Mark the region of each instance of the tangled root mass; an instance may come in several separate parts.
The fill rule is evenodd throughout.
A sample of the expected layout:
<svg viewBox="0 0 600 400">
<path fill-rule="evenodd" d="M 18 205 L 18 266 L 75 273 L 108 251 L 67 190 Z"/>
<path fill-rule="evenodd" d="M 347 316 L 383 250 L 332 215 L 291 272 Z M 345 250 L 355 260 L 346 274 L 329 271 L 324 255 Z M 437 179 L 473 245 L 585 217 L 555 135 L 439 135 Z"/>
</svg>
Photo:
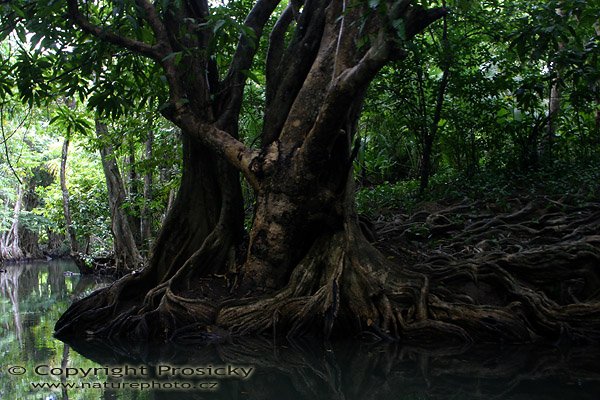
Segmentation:
<svg viewBox="0 0 600 400">
<path fill-rule="evenodd" d="M 378 239 L 373 245 L 366 240 L 357 224 L 349 223 L 340 231 L 323 233 L 293 270 L 286 286 L 276 291 L 248 291 L 238 285 L 235 271 L 203 272 L 203 265 L 221 262 L 228 255 L 222 248 L 223 239 L 216 234 L 170 279 L 159 283 L 152 281 L 146 272 L 126 276 L 110 287 L 76 303 L 65 313 L 57 325 L 58 337 L 78 336 L 184 342 L 221 342 L 237 336 L 257 335 L 274 336 L 361 337 L 424 344 L 487 342 L 596 342 L 600 337 L 600 203 L 575 204 L 567 199 L 537 197 L 525 201 L 513 200 L 507 209 L 466 202 L 419 212 L 410 216 L 401 214 L 375 223 Z"/>
</svg>

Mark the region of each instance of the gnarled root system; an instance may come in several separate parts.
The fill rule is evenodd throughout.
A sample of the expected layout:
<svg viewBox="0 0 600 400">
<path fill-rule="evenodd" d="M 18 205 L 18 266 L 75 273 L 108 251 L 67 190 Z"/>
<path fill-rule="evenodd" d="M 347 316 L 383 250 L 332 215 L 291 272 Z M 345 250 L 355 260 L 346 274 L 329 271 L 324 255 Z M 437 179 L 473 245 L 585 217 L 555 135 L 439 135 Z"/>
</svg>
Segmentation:
<svg viewBox="0 0 600 400">
<path fill-rule="evenodd" d="M 149 272 L 126 276 L 110 287 L 74 304 L 57 324 L 58 336 L 95 336 L 133 340 L 170 340 L 182 342 L 213 342 L 244 335 L 342 337 L 353 335 L 422 344 L 437 343 L 567 341 L 583 342 L 600 340 L 600 202 L 577 206 L 558 200 L 539 198 L 508 212 L 479 213 L 473 204 L 462 204 L 431 212 L 422 212 L 377 224 L 383 253 L 368 243 L 356 223 L 349 223 L 338 232 L 323 232 L 292 272 L 286 286 L 276 291 L 246 291 L 236 281 L 237 275 L 226 271 L 207 270 L 206 265 L 225 264 L 227 241 L 217 232 L 209 237 L 202 248 L 171 278 L 157 284 L 149 279 Z"/>
</svg>

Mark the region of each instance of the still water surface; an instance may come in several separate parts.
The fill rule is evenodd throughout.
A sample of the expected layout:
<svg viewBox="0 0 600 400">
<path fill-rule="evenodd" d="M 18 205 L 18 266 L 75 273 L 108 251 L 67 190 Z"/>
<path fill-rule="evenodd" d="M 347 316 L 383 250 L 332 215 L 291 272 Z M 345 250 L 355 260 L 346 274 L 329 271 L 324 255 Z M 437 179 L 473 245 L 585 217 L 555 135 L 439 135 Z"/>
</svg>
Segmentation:
<svg viewBox="0 0 600 400">
<path fill-rule="evenodd" d="M 195 344 L 184 346 L 137 346 L 87 342 L 75 344 L 73 348 L 52 337 L 54 323 L 73 300 L 109 283 L 68 273 L 78 270 L 70 261 L 6 264 L 0 274 L 0 400 L 24 399 L 65 400 L 88 399 L 157 400 L 166 399 L 288 400 L 339 399 L 347 400 L 488 399 L 517 400 L 600 399 L 600 349 L 511 346 L 427 350 L 403 347 L 397 344 L 374 344 L 351 342 L 325 346 L 302 342 L 272 344 L 258 339 L 218 346 L 202 346 Z"/>
</svg>

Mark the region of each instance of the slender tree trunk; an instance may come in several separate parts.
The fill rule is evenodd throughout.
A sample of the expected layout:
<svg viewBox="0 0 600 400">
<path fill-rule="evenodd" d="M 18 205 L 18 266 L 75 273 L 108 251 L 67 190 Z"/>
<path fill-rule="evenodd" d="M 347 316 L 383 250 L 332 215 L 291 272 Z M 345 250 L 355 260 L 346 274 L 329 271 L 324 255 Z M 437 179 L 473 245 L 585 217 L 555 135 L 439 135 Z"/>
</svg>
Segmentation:
<svg viewBox="0 0 600 400">
<path fill-rule="evenodd" d="M 595 116 L 594 131 L 595 143 L 600 146 L 600 88 L 599 88 L 597 89 L 596 89 L 598 93 L 595 100 Z"/>
<path fill-rule="evenodd" d="M 143 197 L 144 201 L 142 211 L 141 209 L 140 228 L 142 241 L 144 248 L 148 247 L 152 239 L 152 215 L 151 204 L 153 196 L 152 189 L 153 175 L 151 169 L 148 167 L 144 175 Z M 146 161 L 150 161 L 153 156 L 153 148 L 154 132 L 150 130 L 145 144 L 145 152 L 144 156 Z"/>
<path fill-rule="evenodd" d="M 63 142 L 61 157 L 60 174 L 60 182 L 62 194 L 63 212 L 68 239 L 71 253 L 75 254 L 79 252 L 79 246 L 72 222 L 69 199 L 69 193 L 66 181 L 66 168 L 68 155 L 69 139 L 65 138 Z"/>
<path fill-rule="evenodd" d="M 595 92 L 595 125 L 594 123 L 595 140 L 596 144 L 600 145 L 600 84 L 596 83 L 594 90 Z M 600 38 L 600 22 L 596 21 L 597 22 L 593 25 L 596 35 L 597 39 Z M 592 63 L 596 64 L 599 56 L 595 53 Z"/>
<path fill-rule="evenodd" d="M 420 114 L 421 123 L 418 126 L 416 130 L 419 136 L 417 138 L 421 152 L 418 161 L 418 175 L 421 183 L 424 179 L 424 176 L 429 174 L 429 165 L 430 155 L 427 155 L 427 143 L 430 136 L 429 128 L 430 129 L 428 110 L 427 97 L 425 93 L 425 85 L 423 73 L 423 67 L 419 58 L 417 59 L 416 74 L 417 96 L 418 109 Z M 420 184 L 420 192 L 421 188 L 422 184 Z"/>
<path fill-rule="evenodd" d="M 128 214 L 129 223 L 138 248 L 142 248 L 141 223 L 141 209 L 137 206 L 137 201 L 139 194 L 139 188 L 138 175 L 136 168 L 135 146 L 133 140 L 128 141 L 128 155 L 126 164 L 128 173 L 127 179 L 128 187 L 128 192 L 129 198 L 133 205 L 133 213 Z"/>
<path fill-rule="evenodd" d="M 545 158 L 551 156 L 553 145 L 556 137 L 557 123 L 558 118 L 561 106 L 561 91 L 559 85 L 559 76 L 558 78 L 553 79 L 550 86 L 550 93 L 548 101 L 549 103 L 546 130 L 541 146 L 540 157 Z M 563 47 L 561 43 L 560 47 Z"/>
<path fill-rule="evenodd" d="M 19 260 L 25 257 L 24 256 L 20 243 L 20 226 L 19 217 L 21 212 L 23 193 L 22 185 L 18 184 L 15 202 L 13 209 L 11 224 L 9 230 L 3 233 L 2 240 L 0 243 L 0 259 L 11 260 Z"/>
<path fill-rule="evenodd" d="M 550 91 L 548 101 L 548 110 L 546 130 L 545 136 L 542 139 L 540 154 L 541 158 L 547 158 L 551 157 L 552 150 L 556 136 L 557 125 L 561 106 L 560 71 L 552 61 L 549 66 L 549 69 L 556 74 L 550 84 Z M 563 18 L 567 16 L 561 8 L 556 9 L 556 14 Z M 563 42 L 558 42 L 558 52 L 562 51 L 565 45 Z"/>
<path fill-rule="evenodd" d="M 431 175 L 431 170 L 432 164 L 431 157 L 432 155 L 434 138 L 433 138 L 432 134 L 428 134 L 424 142 L 423 152 L 420 171 L 420 178 L 419 191 L 422 195 L 424 193 L 429 184 L 429 180 Z"/>
<path fill-rule="evenodd" d="M 20 259 L 24 257 L 24 255 L 21 249 L 20 240 L 20 223 L 19 219 L 21 211 L 22 206 L 23 194 L 23 190 L 22 185 L 18 185 L 17 194 L 14 210 L 13 216 L 12 235 L 11 251 L 14 259 Z"/>
<path fill-rule="evenodd" d="M 475 137 L 475 133 L 472 128 L 470 131 L 470 148 L 466 157 L 469 161 L 468 162 L 468 176 L 474 176 L 476 171 L 478 170 L 479 164 L 479 160 L 477 154 L 477 142 Z"/>
<path fill-rule="evenodd" d="M 443 16 L 443 34 L 441 44 L 441 50 L 444 55 L 444 67 L 442 76 L 438 88 L 433 119 L 430 126 L 426 131 L 423 143 L 423 156 L 421 166 L 419 191 L 422 195 L 429 184 L 429 180 L 431 175 L 432 163 L 432 155 L 434 143 L 437 139 L 446 89 L 448 84 L 451 62 L 448 48 L 448 30 L 447 17 Z M 423 123 L 428 124 L 427 119 Z"/>
<path fill-rule="evenodd" d="M 40 199 L 36 189 L 39 187 L 46 187 L 53 183 L 54 179 L 52 175 L 43 167 L 37 167 L 32 170 L 30 175 L 27 180 L 23 197 L 23 209 L 28 213 L 40 205 Z M 20 233 L 21 248 L 24 253 L 26 258 L 37 259 L 41 258 L 43 254 L 40 248 L 40 240 L 38 231 L 24 226 Z"/>
<path fill-rule="evenodd" d="M 126 197 L 125 188 L 118 167 L 112 145 L 106 144 L 100 148 L 100 153 L 107 186 L 111 219 L 111 230 L 113 235 L 114 251 L 117 271 L 121 272 L 131 270 L 138 268 L 142 265 L 143 260 L 136 246 L 135 239 L 130 226 L 128 218 L 123 208 Z M 105 138 L 107 133 L 107 127 L 101 122 L 96 119 L 96 133 L 99 138 Z"/>
<path fill-rule="evenodd" d="M 175 199 L 177 194 L 177 191 L 173 189 L 172 188 L 169 192 L 167 200 L 167 205 L 166 203 L 164 218 L 163 216 L 162 221 L 164 221 L 164 220 L 172 208 L 174 203 L 175 203 Z"/>
<path fill-rule="evenodd" d="M 432 122 L 424 141 L 423 156 L 420 178 L 420 193 L 423 193 L 429 184 L 429 180 L 431 175 L 433 146 L 435 141 L 437 138 L 442 114 L 442 110 L 446 88 L 448 83 L 449 73 L 449 64 L 444 70 L 438 89 L 436 100 L 436 105 Z"/>
</svg>

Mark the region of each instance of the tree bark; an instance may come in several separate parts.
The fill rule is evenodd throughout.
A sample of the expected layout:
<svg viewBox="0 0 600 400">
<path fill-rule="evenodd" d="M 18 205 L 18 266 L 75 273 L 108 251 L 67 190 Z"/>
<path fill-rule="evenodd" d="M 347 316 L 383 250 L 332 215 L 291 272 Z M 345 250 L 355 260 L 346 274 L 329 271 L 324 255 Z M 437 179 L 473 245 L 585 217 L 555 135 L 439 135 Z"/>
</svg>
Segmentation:
<svg viewBox="0 0 600 400">
<path fill-rule="evenodd" d="M 133 140 L 129 140 L 128 144 L 128 154 L 126 163 L 128 174 L 126 181 L 127 181 L 127 191 L 129 199 L 133 206 L 133 213 L 128 213 L 129 224 L 131 228 L 137 247 L 141 249 L 143 245 L 141 231 L 141 211 L 137 204 L 137 199 L 139 195 L 139 187 L 138 174 L 136 170 L 135 144 L 134 144 Z"/>
<path fill-rule="evenodd" d="M 126 197 L 124 185 L 117 165 L 113 148 L 111 144 L 106 143 L 107 127 L 100 121 L 96 119 L 96 133 L 99 139 L 106 141 L 100 149 L 100 154 L 107 186 L 111 219 L 111 229 L 113 236 L 113 245 L 115 256 L 115 261 L 117 272 L 120 273 L 138 268 L 143 264 L 143 260 L 137 248 L 127 215 L 123 208 Z"/>
<path fill-rule="evenodd" d="M 390 57 L 402 57 L 402 50 L 394 48 L 394 42 L 380 31 L 369 48 L 359 48 L 355 43 L 365 11 L 362 7 L 350 7 L 345 12 L 341 3 L 319 0 L 308 6 L 300 17 L 297 35 L 279 59 L 280 66 L 267 80 L 275 85 L 267 89 L 276 100 L 292 93 L 293 101 L 273 102 L 278 117 L 285 116 L 283 125 L 276 119 L 265 128 L 261 152 L 245 148 L 237 139 L 237 120 L 245 78 L 239 70 L 231 69 L 220 89 L 206 82 L 190 81 L 199 59 L 184 61 L 182 83 L 173 83 L 170 94 L 176 98 L 185 94 L 186 102 L 165 108 L 164 114 L 183 129 L 184 169 L 180 191 L 154 247 L 149 266 L 141 274 L 128 276 L 106 290 L 73 306 L 57 324 L 59 334 L 73 333 L 87 318 L 84 308 L 102 309 L 89 329 L 99 335 L 109 332 L 147 338 L 152 337 L 166 339 L 192 324 L 219 325 L 233 332 L 254 331 L 281 301 L 294 303 L 282 319 L 291 332 L 298 332 L 313 315 L 325 313 L 328 318 L 314 326 L 323 328 L 328 337 L 332 332 L 371 326 L 377 312 L 384 314 L 383 326 L 392 329 L 393 321 L 385 294 L 376 300 L 361 297 L 370 292 L 381 293 L 376 272 L 372 277 L 369 271 L 381 271 L 386 267 L 383 258 L 370 247 L 360 231 L 353 207 L 353 186 L 349 178 L 355 153 L 352 148 L 356 124 L 367 85 Z M 244 261 L 233 270 L 224 261 L 233 257 L 231 250 L 243 221 L 238 177 L 228 163 L 241 170 L 257 192 L 257 205 Z M 409 39 L 444 14 L 444 10 L 428 11 L 401 3 L 392 13 L 407 18 L 406 35 Z M 255 49 L 249 48 L 242 38 L 232 64 L 246 69 Z M 249 25 L 259 19 L 265 22 L 277 3 L 258 3 L 247 19 Z M 206 110 L 211 89 L 223 94 L 212 109 Z M 123 310 L 123 304 L 136 297 L 144 300 L 134 309 Z M 228 305 L 231 294 L 252 300 L 238 305 Z M 376 33 L 382 21 L 372 20 L 367 29 Z M 165 26 L 168 32 L 175 23 L 167 19 Z M 299 50 L 305 54 L 297 68 Z M 171 79 L 179 79 L 173 67 Z M 288 71 L 304 71 L 299 77 Z M 265 302 L 255 296 L 267 295 Z M 98 325 L 99 316 L 106 324 Z"/>
<path fill-rule="evenodd" d="M 60 170 L 60 182 L 62 194 L 63 212 L 68 239 L 71 253 L 75 254 L 79 252 L 79 246 L 75 231 L 72 223 L 69 199 L 69 193 L 66 181 L 66 169 L 68 154 L 69 142 L 69 138 L 65 138 L 62 146 Z"/>
<path fill-rule="evenodd" d="M 144 202 L 141 212 L 140 224 L 141 236 L 144 250 L 148 248 L 151 242 L 153 236 L 152 231 L 152 212 L 151 205 L 153 198 L 152 188 L 153 178 L 152 170 L 148 168 L 144 174 L 143 183 L 143 198 Z M 154 133 L 151 129 L 145 142 L 144 157 L 146 161 L 150 161 L 153 156 L 153 149 Z"/>
<path fill-rule="evenodd" d="M 13 209 L 11 225 L 8 231 L 3 232 L 0 242 L 0 259 L 7 260 L 19 260 L 25 257 L 20 245 L 20 226 L 19 217 L 21 212 L 23 193 L 22 185 L 20 183 L 17 187 L 15 202 Z"/>
<path fill-rule="evenodd" d="M 223 230 L 222 237 L 225 253 L 229 253 L 233 244 L 239 242 L 242 235 L 243 211 L 238 175 L 222 161 L 217 159 L 188 134 L 183 133 L 182 141 L 183 149 L 183 171 L 180 187 L 153 247 L 150 260 L 150 268 L 156 282 L 160 283 L 169 279 L 200 250 L 210 236 L 217 228 Z M 210 266 L 213 272 L 222 271 L 225 266 L 224 258 Z"/>
<path fill-rule="evenodd" d="M 29 212 L 40 205 L 40 200 L 36 190 L 39 187 L 48 187 L 54 180 L 53 176 L 43 167 L 36 167 L 31 171 L 30 175 L 26 180 L 22 207 L 24 211 Z M 20 231 L 20 246 L 24 254 L 25 258 L 32 259 L 40 259 L 43 255 L 39 241 L 39 234 L 36 230 L 31 229 L 26 225 Z"/>
<path fill-rule="evenodd" d="M 546 133 L 541 144 L 540 155 L 543 158 L 551 157 L 553 145 L 556 138 L 556 133 L 559 115 L 561 106 L 560 71 L 558 67 L 555 63 L 551 62 L 549 66 L 550 71 L 556 75 L 550 82 L 550 91 L 548 101 L 548 108 Z M 562 52 L 565 46 L 563 42 L 559 42 L 557 46 L 557 51 Z M 566 16 L 562 9 L 556 9 L 556 14 L 562 18 Z"/>
<path fill-rule="evenodd" d="M 544 159 L 551 156 L 553 144 L 555 140 L 559 113 L 560 113 L 561 103 L 560 96 L 561 98 L 561 92 L 559 84 L 560 77 L 556 77 L 550 84 L 550 94 L 548 100 L 548 110 L 546 131 L 541 144 L 540 157 Z M 563 48 L 563 45 L 559 43 L 559 47 Z"/>
<path fill-rule="evenodd" d="M 427 132 L 424 142 L 420 178 L 420 185 L 419 190 L 422 195 L 428 186 L 432 168 L 432 156 L 434 143 L 438 136 L 439 124 L 441 120 L 445 91 L 447 87 L 449 76 L 449 65 L 447 65 L 444 70 L 438 89 L 434 114 L 430 127 Z"/>
</svg>

